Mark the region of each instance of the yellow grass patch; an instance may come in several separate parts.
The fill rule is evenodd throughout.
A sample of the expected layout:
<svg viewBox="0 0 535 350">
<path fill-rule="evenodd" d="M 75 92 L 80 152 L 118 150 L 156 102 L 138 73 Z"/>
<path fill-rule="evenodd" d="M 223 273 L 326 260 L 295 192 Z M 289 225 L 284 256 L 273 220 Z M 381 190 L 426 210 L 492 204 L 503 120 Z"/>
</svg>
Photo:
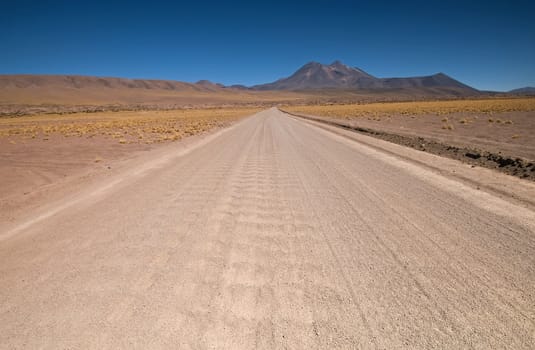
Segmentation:
<svg viewBox="0 0 535 350">
<path fill-rule="evenodd" d="M 30 138 L 39 137 L 46 140 L 51 135 L 62 135 L 66 137 L 86 137 L 91 138 L 99 135 L 105 138 L 111 138 L 122 144 L 131 143 L 144 143 L 149 144 L 153 142 L 174 141 L 186 136 L 201 133 L 215 127 L 228 125 L 229 123 L 258 112 L 260 108 L 242 107 L 244 108 L 213 108 L 158 111 L 134 111 L 112 112 L 62 114 L 50 114 L 0 119 L 0 137 L 20 135 Z"/>
<path fill-rule="evenodd" d="M 457 100 L 451 101 L 429 101 L 407 102 L 392 102 L 361 104 L 319 105 L 291 106 L 284 107 L 284 109 L 292 112 L 336 118 L 345 118 L 349 119 L 362 117 L 371 118 L 377 118 L 383 116 L 397 115 L 406 116 L 429 115 L 446 115 L 456 113 L 468 113 L 492 115 L 494 113 L 535 111 L 535 98 L 510 98 L 508 99 Z M 446 117 L 441 120 L 446 123 L 449 119 Z M 489 122 L 493 122 L 494 118 L 488 118 Z"/>
</svg>

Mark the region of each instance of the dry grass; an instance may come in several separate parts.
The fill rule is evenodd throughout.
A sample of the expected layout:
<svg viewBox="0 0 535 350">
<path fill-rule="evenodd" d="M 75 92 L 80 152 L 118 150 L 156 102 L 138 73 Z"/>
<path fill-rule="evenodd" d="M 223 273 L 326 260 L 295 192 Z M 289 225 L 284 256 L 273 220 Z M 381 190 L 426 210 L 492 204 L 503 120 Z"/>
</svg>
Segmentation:
<svg viewBox="0 0 535 350">
<path fill-rule="evenodd" d="M 119 144 L 136 143 L 153 143 L 179 140 L 183 137 L 200 133 L 216 127 L 220 127 L 244 117 L 258 112 L 260 108 L 207 108 L 205 109 L 191 109 L 164 111 L 107 112 L 89 114 L 85 113 L 79 113 L 64 115 L 56 114 L 0 119 L 0 137 L 31 139 L 38 138 L 44 140 L 48 139 L 50 135 L 62 135 L 66 137 L 81 137 L 92 138 L 97 136 L 116 139 Z"/>
<path fill-rule="evenodd" d="M 343 124 L 398 135 L 429 138 L 449 145 L 479 149 L 495 153 L 500 153 L 535 161 L 535 97 L 529 98 L 504 98 L 469 100 L 432 101 L 354 104 L 289 106 L 282 109 L 294 112 L 315 116 L 330 118 Z"/>
<path fill-rule="evenodd" d="M 446 101 L 433 101 L 382 103 L 358 104 L 328 105 L 289 106 L 284 108 L 290 111 L 300 113 L 323 116 L 327 117 L 352 119 L 362 117 L 378 119 L 394 115 L 414 116 L 423 115 L 447 115 L 457 113 L 486 114 L 491 115 L 494 113 L 535 111 L 535 98 L 511 98 L 507 99 L 462 100 Z M 493 122 L 494 118 L 489 118 L 488 121 Z M 441 121 L 448 122 L 447 117 Z"/>
</svg>

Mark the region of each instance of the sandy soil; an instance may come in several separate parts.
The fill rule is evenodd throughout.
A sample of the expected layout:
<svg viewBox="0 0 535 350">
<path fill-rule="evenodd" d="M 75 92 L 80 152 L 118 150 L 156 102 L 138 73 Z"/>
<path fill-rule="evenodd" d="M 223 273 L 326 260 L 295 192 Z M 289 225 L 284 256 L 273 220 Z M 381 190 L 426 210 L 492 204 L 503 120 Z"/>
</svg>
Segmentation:
<svg viewBox="0 0 535 350">
<path fill-rule="evenodd" d="M 189 144 L 191 136 L 212 132 L 226 126 L 252 113 L 255 109 L 225 109 L 129 112 L 80 113 L 64 115 L 54 114 L 0 119 L 0 205 L 0 222 L 14 222 L 20 213 L 42 205 L 53 196 L 59 198 L 72 183 L 81 183 L 92 177 L 106 175 L 120 163 L 133 159 L 148 151 L 159 147 L 163 144 L 187 138 Z"/>
<path fill-rule="evenodd" d="M 444 116 L 429 115 L 411 116 L 395 115 L 389 118 L 382 118 L 378 120 L 363 118 L 351 121 L 354 125 L 392 132 L 404 135 L 419 136 L 435 139 L 462 147 L 474 147 L 494 152 L 499 152 L 528 159 L 535 160 L 535 139 L 532 135 L 535 131 L 535 112 L 506 112 L 492 115 L 479 115 L 460 113 Z M 444 125 L 451 125 L 452 129 L 444 129 Z M 447 122 L 442 121 L 447 118 Z"/>
<path fill-rule="evenodd" d="M 501 348 L 532 349 L 535 345 L 535 270 L 535 213 L 530 209 L 469 186 L 404 158 L 289 117 L 272 108 L 186 147 L 180 141 L 150 152 L 66 197 L 20 219 L 4 231 L 0 245 L 0 343 L 9 348 L 469 348 Z M 512 177 L 511 182 L 528 192 L 534 188 Z M 483 176 L 484 169 L 469 169 Z M 414 157 L 433 156 L 419 152 Z"/>
<path fill-rule="evenodd" d="M 341 106 L 332 106 L 332 113 L 327 105 L 317 108 L 317 112 L 303 112 L 301 109 L 314 111 L 316 107 L 285 107 L 286 110 L 300 114 L 314 116 L 319 116 L 327 120 L 340 121 L 352 126 L 371 129 L 396 134 L 427 138 L 459 147 L 476 148 L 495 153 L 501 153 L 511 156 L 535 160 L 535 138 L 531 136 L 535 133 L 535 111 L 515 111 L 486 113 L 481 111 L 445 113 L 440 115 L 421 113 L 408 113 L 402 114 L 388 111 L 389 104 L 369 104 L 361 107 L 369 106 L 370 111 L 378 110 L 381 115 L 373 116 L 346 116 L 336 111 Z M 429 102 L 422 102 L 422 106 L 433 101 Z M 381 112 L 381 106 L 386 111 Z M 514 108 L 513 102 L 510 108 Z M 462 100 L 458 102 L 462 104 Z"/>
<path fill-rule="evenodd" d="M 424 119 L 410 123 L 403 123 L 403 118 L 399 116 L 396 124 L 401 124 L 400 128 L 369 123 L 375 119 L 369 117 L 368 122 L 362 118 L 355 120 L 351 118 L 342 119 L 289 112 L 292 116 L 301 118 L 305 120 L 312 121 L 341 128 L 368 135 L 403 146 L 461 161 L 476 166 L 481 166 L 525 179 L 535 181 L 535 161 L 531 158 L 535 144 L 532 137 L 526 137 L 519 141 L 510 143 L 497 141 L 504 139 L 503 134 L 512 132 L 502 130 L 491 132 L 487 135 L 465 132 L 463 136 L 459 136 L 459 132 L 446 134 L 433 132 L 427 127 L 432 122 L 430 116 L 423 116 Z M 518 112 L 514 115 L 522 114 L 526 115 L 524 128 L 515 127 L 513 131 L 520 131 L 527 136 L 531 130 L 535 131 L 535 125 L 531 125 L 531 114 Z M 515 134 L 514 140 L 518 140 L 521 135 Z M 511 125 L 513 121 L 509 119 L 510 123 L 504 125 Z M 442 128 L 450 131 L 453 129 Z M 410 116 L 411 120 L 416 119 Z"/>
<path fill-rule="evenodd" d="M 154 149 L 158 145 L 136 144 L 121 145 L 115 140 L 98 136 L 93 138 L 81 137 L 71 137 L 67 138 L 61 135 L 49 135 L 45 138 L 27 139 L 19 137 L 0 137 L 0 179 L 0 222 L 14 220 L 17 212 L 27 210 L 29 206 L 39 205 L 39 200 L 46 200 L 46 193 L 55 191 L 67 182 L 80 177 L 88 177 L 109 171 L 116 161 L 133 158 L 149 150 Z"/>
</svg>

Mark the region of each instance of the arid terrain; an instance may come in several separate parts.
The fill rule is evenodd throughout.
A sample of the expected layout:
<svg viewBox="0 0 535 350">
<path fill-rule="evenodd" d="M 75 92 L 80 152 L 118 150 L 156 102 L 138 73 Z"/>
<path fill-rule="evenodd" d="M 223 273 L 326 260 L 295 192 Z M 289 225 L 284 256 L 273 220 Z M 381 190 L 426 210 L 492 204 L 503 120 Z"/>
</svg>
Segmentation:
<svg viewBox="0 0 535 350">
<path fill-rule="evenodd" d="M 289 77 L 280 79 L 275 82 L 248 87 L 241 85 L 226 86 L 206 80 L 202 80 L 195 83 L 169 80 L 137 79 L 68 75 L 0 75 L 0 116 L 6 116 L 48 113 L 92 112 L 126 110 L 161 110 L 166 109 L 216 107 L 241 105 L 266 107 L 277 104 L 306 104 L 322 102 L 336 103 L 362 101 L 389 101 L 455 98 L 482 96 L 492 96 L 493 93 L 479 91 L 441 73 L 423 77 L 389 78 L 377 78 L 357 68 L 347 66 L 338 61 L 328 65 L 312 62 L 306 64 Z"/>
<path fill-rule="evenodd" d="M 535 183 L 412 149 L 343 129 L 294 117 L 274 108 L 257 113 L 255 109 L 232 108 L 195 110 L 47 115 L 2 119 L 0 126 L 2 175 L 10 184 L 4 184 L 0 233 L 0 342 L 7 348 L 493 348 L 532 349 L 535 345 L 535 271 Z M 508 111 L 509 124 L 492 127 L 530 130 L 529 111 Z M 423 123 L 421 131 L 442 129 L 442 121 Z M 457 131 L 460 116 L 458 111 L 446 115 Z M 447 117 L 431 115 L 415 113 L 415 120 Z M 299 111 L 322 114 L 322 107 L 313 106 Z M 27 189 L 40 194 L 23 201 Z"/>
<path fill-rule="evenodd" d="M 447 156 L 485 166 L 506 170 L 512 173 L 517 169 L 519 175 L 535 179 L 535 140 L 533 136 L 535 131 L 535 98 L 501 98 L 497 99 L 401 102 L 364 104 L 289 106 L 282 109 L 305 116 L 319 117 L 325 121 L 357 129 L 387 140 L 436 154 Z M 518 169 L 512 163 L 510 169 L 495 161 L 483 161 L 484 155 L 513 159 L 522 158 L 526 169 Z M 480 154 L 482 159 L 472 159 Z"/>
<path fill-rule="evenodd" d="M 535 259 L 535 98 L 485 94 L 442 74 L 404 78 L 378 78 L 338 62 L 328 65 L 309 63 L 289 77 L 255 87 L 225 86 L 207 81 L 191 82 L 69 76 L 0 76 L 0 336 L 4 348 L 417 348 L 500 348 L 531 349 L 535 347 Z"/>
<path fill-rule="evenodd" d="M 23 1 L 2 1 L 0 21 L 0 350 L 227 350 L 346 350 L 535 350 L 535 20 L 535 1 L 290 1 Z"/>
<path fill-rule="evenodd" d="M 0 106 L 18 105 L 22 106 L 27 105 L 37 107 L 41 105 L 52 107 L 79 106 L 117 106 L 156 105 L 160 107 L 170 106 L 197 105 L 207 105 L 260 103 L 264 101 L 271 102 L 281 100 L 291 100 L 302 96 L 298 94 L 270 92 L 260 93 L 238 88 L 226 88 L 208 81 L 202 81 L 195 83 L 190 83 L 175 81 L 139 79 L 110 78 L 82 76 L 36 75 L 0 75 Z"/>
<path fill-rule="evenodd" d="M 240 119 L 260 110 L 253 108 L 210 108 L 206 109 L 158 111 L 80 113 L 58 114 L 6 118 L 0 119 L 0 176 L 3 180 L 0 184 L 0 220 L 4 222 L 12 220 L 16 213 L 27 210 L 29 206 L 40 206 L 50 193 L 60 192 L 65 183 L 71 181 L 79 181 L 81 177 L 89 177 L 96 173 L 107 172 L 114 162 L 126 160 L 155 149 L 158 145 L 209 132 L 228 126 Z"/>
</svg>

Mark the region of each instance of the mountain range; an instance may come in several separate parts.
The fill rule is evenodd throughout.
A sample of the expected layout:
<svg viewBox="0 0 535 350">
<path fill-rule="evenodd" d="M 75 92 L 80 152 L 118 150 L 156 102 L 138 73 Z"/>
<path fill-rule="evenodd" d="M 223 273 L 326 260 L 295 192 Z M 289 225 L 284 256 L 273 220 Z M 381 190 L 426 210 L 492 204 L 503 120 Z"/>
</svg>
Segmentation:
<svg viewBox="0 0 535 350">
<path fill-rule="evenodd" d="M 513 89 L 515 90 L 511 90 L 507 93 L 513 94 L 522 95 L 535 95 L 535 87 L 522 87 L 524 88 Z"/>
<path fill-rule="evenodd" d="M 316 62 L 307 63 L 289 76 L 270 83 L 252 86 L 236 85 L 227 86 L 206 80 L 201 80 L 195 83 L 166 80 L 135 79 L 66 75 L 0 75 L 0 105 L 86 105 L 125 104 L 180 105 L 255 103 L 271 103 L 289 101 L 376 101 L 383 100 L 388 101 L 418 99 L 452 98 L 488 95 L 501 95 L 502 93 L 479 91 L 442 73 L 427 76 L 399 78 L 382 78 L 376 77 L 358 68 L 348 66 L 339 61 L 327 65 Z M 506 94 L 526 95 L 535 93 L 535 89 L 528 87 L 507 92 Z"/>
<path fill-rule="evenodd" d="M 348 66 L 339 61 L 336 61 L 331 64 L 327 65 L 316 62 L 311 62 L 306 64 L 289 77 L 283 78 L 271 83 L 253 86 L 252 89 L 259 90 L 298 90 L 321 89 L 372 89 L 376 90 L 387 89 L 432 88 L 443 88 L 452 89 L 464 94 L 471 95 L 478 94 L 477 90 L 450 77 L 443 73 L 428 76 L 400 78 L 378 78 L 358 68 Z"/>
<path fill-rule="evenodd" d="M 201 80 L 195 83 L 164 80 L 132 79 L 66 75 L 0 75 L 0 89 L 8 87 L 28 88 L 43 87 L 82 88 L 89 87 L 94 88 L 98 87 L 116 89 L 135 89 L 185 91 L 217 92 L 222 89 L 265 91 L 299 91 L 329 89 L 357 90 L 362 89 L 384 90 L 389 89 L 404 89 L 449 88 L 467 94 L 478 94 L 477 90 L 454 79 L 442 73 L 428 76 L 400 78 L 378 78 L 367 73 L 361 69 L 347 66 L 338 60 L 329 65 L 313 62 L 307 63 L 290 76 L 271 83 L 257 85 L 250 87 L 239 85 L 226 86 L 206 80 Z"/>
</svg>

